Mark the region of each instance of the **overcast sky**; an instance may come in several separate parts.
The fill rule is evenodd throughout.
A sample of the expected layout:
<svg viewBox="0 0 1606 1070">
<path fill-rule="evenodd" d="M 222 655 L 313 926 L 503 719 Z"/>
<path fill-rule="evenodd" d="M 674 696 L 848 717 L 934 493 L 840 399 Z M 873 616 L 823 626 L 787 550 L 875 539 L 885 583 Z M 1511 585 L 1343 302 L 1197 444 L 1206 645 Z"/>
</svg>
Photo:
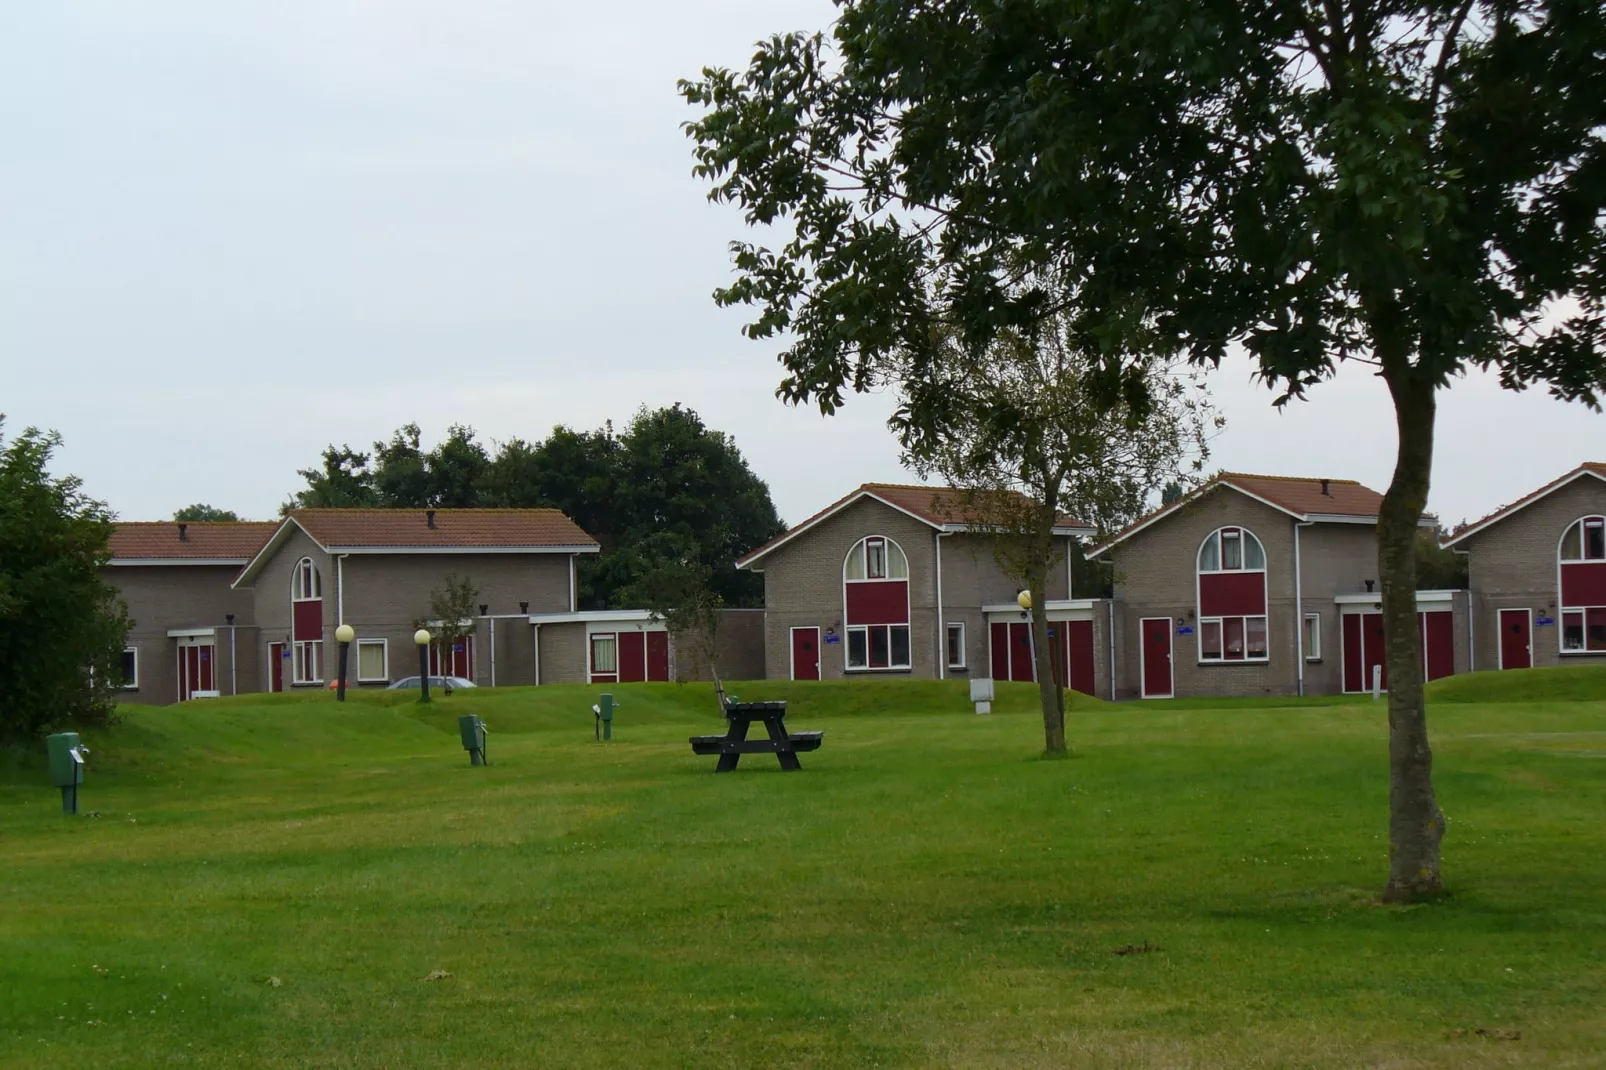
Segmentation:
<svg viewBox="0 0 1606 1070">
<path fill-rule="evenodd" d="M 599 3 L 361 0 L 273 3 L 11 0 L 0 7 L 0 402 L 10 433 L 35 424 L 66 435 L 60 463 L 127 519 L 162 518 L 195 500 L 269 518 L 328 442 L 364 447 L 411 419 L 433 440 L 458 421 L 492 439 L 541 438 L 558 422 L 581 428 L 624 423 L 638 406 L 682 402 L 734 437 L 791 522 L 866 480 L 907 480 L 885 425 L 888 397 L 855 398 L 833 419 L 778 403 L 775 346 L 741 338 L 742 311 L 715 309 L 709 292 L 730 277 L 726 243 L 742 234 L 736 212 L 707 204 L 679 124 L 690 116 L 673 87 L 706 64 L 739 65 L 768 33 L 828 26 L 833 9 L 826 0 L 639 0 Z M 1606 460 L 1606 420 L 1533 391 L 1513 396 L 1478 374 L 1443 398 L 1431 506 L 1451 522 L 1485 513 L 1587 459 Z M 1230 422 L 1212 460 L 1228 470 L 1359 479 L 1381 490 L 1391 470 L 1394 435 L 1386 391 L 1359 366 L 1281 415 L 1241 361 L 1214 374 L 1216 401 Z"/>
</svg>

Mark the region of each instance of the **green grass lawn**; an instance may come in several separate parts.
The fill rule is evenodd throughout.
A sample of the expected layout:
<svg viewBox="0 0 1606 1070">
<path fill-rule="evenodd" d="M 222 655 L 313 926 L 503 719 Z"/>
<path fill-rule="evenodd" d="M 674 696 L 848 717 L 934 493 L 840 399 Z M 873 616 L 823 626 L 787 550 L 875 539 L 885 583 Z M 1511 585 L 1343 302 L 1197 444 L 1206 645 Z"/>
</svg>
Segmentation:
<svg viewBox="0 0 1606 1070">
<path fill-rule="evenodd" d="M 885 1067 L 1606 1066 L 1606 691 L 1568 685 L 1551 701 L 1435 703 L 1436 782 L 1450 825 L 1443 858 L 1451 895 L 1410 909 L 1377 905 L 1386 865 L 1386 732 L 1380 705 L 1191 708 L 1080 701 L 1072 716 L 1073 761 L 1044 761 L 1031 688 L 1012 684 L 992 717 L 970 715 L 961 684 L 737 685 L 744 698 L 787 697 L 793 729 L 824 729 L 825 744 L 795 776 L 756 756 L 719 778 L 685 739 L 720 726 L 706 686 L 625 685 L 615 743 L 594 744 L 589 707 L 599 688 L 462 692 L 424 709 L 396 694 L 254 697 L 130 711 L 124 724 L 96 735 L 82 806 L 100 816 L 66 819 L 37 759 L 0 758 L 0 1066 L 460 1067 Z M 491 726 L 489 768 L 470 769 L 454 725 L 460 712 L 479 712 Z"/>
</svg>

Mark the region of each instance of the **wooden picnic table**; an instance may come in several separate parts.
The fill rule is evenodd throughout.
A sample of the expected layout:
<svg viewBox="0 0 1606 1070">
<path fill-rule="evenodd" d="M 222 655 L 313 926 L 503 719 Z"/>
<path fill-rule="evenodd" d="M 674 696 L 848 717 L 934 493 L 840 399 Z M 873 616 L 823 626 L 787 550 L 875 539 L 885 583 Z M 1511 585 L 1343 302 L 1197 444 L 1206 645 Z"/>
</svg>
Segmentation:
<svg viewBox="0 0 1606 1070">
<path fill-rule="evenodd" d="M 784 722 L 786 703 L 782 701 L 754 702 L 747 703 L 727 701 L 721 686 L 717 692 L 721 707 L 729 725 L 725 735 L 706 735 L 689 737 L 694 754 L 720 756 L 715 771 L 726 772 L 735 770 L 742 754 L 771 753 L 776 755 L 783 771 L 794 771 L 802 769 L 797 753 L 817 750 L 821 746 L 823 731 L 788 733 Z M 754 721 L 763 722 L 767 738 L 749 739 L 748 734 Z"/>
</svg>

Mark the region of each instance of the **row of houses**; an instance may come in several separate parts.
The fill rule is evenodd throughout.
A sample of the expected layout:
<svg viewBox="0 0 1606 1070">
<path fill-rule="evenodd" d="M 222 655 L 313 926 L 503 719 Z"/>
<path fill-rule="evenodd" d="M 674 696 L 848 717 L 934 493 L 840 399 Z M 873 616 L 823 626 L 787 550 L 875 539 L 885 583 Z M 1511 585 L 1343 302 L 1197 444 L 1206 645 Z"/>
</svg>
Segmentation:
<svg viewBox="0 0 1606 1070">
<path fill-rule="evenodd" d="M 128 523 L 117 526 L 107 570 L 136 620 L 124 657 L 125 699 L 166 704 L 195 696 L 322 687 L 333 677 L 334 629 L 348 623 L 356 632 L 348 678 L 355 687 L 381 687 L 418 671 L 412 633 L 428 619 L 430 595 L 452 573 L 472 579 L 481 597 L 463 638 L 428 650 L 429 669 L 490 684 L 615 683 L 700 677 L 820 679 L 884 676 L 1034 680 L 1033 639 L 1015 582 L 998 560 L 991 533 L 971 521 L 961 495 L 942 488 L 867 483 L 736 562 L 764 576 L 766 609 L 725 611 L 714 634 L 682 646 L 645 610 L 578 610 L 575 561 L 600 549 L 595 540 L 557 510 L 300 509 L 273 523 Z M 1375 531 L 1381 495 L 1351 480 L 1225 474 L 1084 552 L 1110 564 L 1114 596 L 1079 598 L 1068 563 L 1073 543 L 1093 536 L 1089 526 L 1064 516 L 1054 530 L 1059 556 L 1045 607 L 1056 674 L 1073 689 L 1110 698 L 1347 693 L 1387 687 Z M 1606 464 L 1585 464 L 1446 540 L 1469 559 L 1469 589 L 1417 592 L 1424 678 L 1606 656 Z"/>
</svg>

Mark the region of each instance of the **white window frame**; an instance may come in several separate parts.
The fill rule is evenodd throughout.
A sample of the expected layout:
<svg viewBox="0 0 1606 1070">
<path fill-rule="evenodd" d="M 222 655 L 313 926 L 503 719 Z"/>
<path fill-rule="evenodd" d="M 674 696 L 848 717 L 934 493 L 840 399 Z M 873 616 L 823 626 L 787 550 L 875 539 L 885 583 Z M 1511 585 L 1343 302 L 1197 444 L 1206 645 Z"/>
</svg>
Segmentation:
<svg viewBox="0 0 1606 1070">
<path fill-rule="evenodd" d="M 119 689 L 127 691 L 139 690 L 139 649 L 137 645 L 127 645 L 122 650 L 122 654 L 132 654 L 134 671 L 131 681 L 127 676 Z"/>
<path fill-rule="evenodd" d="M 1242 525 L 1228 523 L 1210 532 L 1201 541 L 1195 553 L 1195 639 L 1197 664 L 1205 665 L 1269 664 L 1271 645 L 1269 610 L 1268 556 L 1263 543 L 1253 531 Z M 1260 574 L 1262 586 L 1262 602 L 1268 609 L 1258 614 L 1239 614 L 1219 616 L 1204 616 L 1202 610 L 1202 576 L 1222 574 Z M 1239 621 L 1242 628 L 1245 656 L 1240 658 L 1227 657 L 1226 621 Z M 1265 655 L 1249 657 L 1249 621 L 1260 620 L 1265 628 Z M 1221 655 L 1216 657 L 1206 656 L 1203 641 L 1206 624 L 1219 626 L 1221 636 Z M 1224 568 L 1224 533 L 1236 533 L 1239 543 L 1239 567 Z M 1216 568 L 1203 568 L 1201 562 L 1206 546 L 1212 539 L 1216 539 Z M 1247 557 L 1247 546 L 1251 541 L 1257 546 L 1262 564 L 1258 568 L 1242 567 Z"/>
<path fill-rule="evenodd" d="M 1306 612 L 1304 618 L 1306 627 L 1305 644 L 1305 661 L 1310 662 L 1322 662 L 1322 625 L 1321 614 L 1316 612 Z M 1307 627 L 1314 622 L 1314 629 Z"/>
<path fill-rule="evenodd" d="M 1569 658 L 1598 658 L 1606 656 L 1606 648 L 1589 648 L 1589 617 L 1591 612 L 1606 613 L 1606 605 L 1563 605 L 1556 606 L 1555 613 L 1558 653 Z M 1579 517 L 1564 529 L 1557 546 L 1557 602 L 1563 602 L 1562 568 L 1569 565 L 1588 565 L 1606 568 L 1606 557 L 1589 557 L 1586 533 L 1591 527 L 1600 527 L 1606 540 L 1606 516 L 1590 514 Z M 1567 617 L 1575 613 L 1581 617 L 1583 647 L 1570 649 L 1566 644 Z M 1576 530 L 1579 541 L 1578 557 L 1563 557 L 1568 536 Z M 1533 644 L 1530 634 L 1530 650 Z"/>
<path fill-rule="evenodd" d="M 894 624 L 858 625 L 846 627 L 846 633 L 844 657 L 846 671 L 858 673 L 868 673 L 906 671 L 912 669 L 912 632 L 911 625 L 907 623 Z M 885 631 L 889 664 L 885 666 L 870 666 L 871 641 L 869 633 L 873 630 Z M 893 663 L 893 646 L 891 642 L 892 629 L 902 629 L 909 636 L 908 651 L 908 660 L 902 663 Z M 851 664 L 852 637 L 854 633 L 860 633 L 864 635 L 865 665 L 855 665 Z"/>
<path fill-rule="evenodd" d="M 619 648 L 617 632 L 594 632 L 587 635 L 587 646 L 588 678 L 597 675 L 610 675 L 617 678 L 619 674 Z M 600 671 L 595 664 L 596 641 L 606 639 L 612 646 L 614 666 L 610 669 Z"/>
<path fill-rule="evenodd" d="M 292 602 L 321 601 L 321 571 L 309 556 L 305 556 L 296 562 L 292 575 Z M 309 575 L 311 579 L 312 594 L 307 593 L 305 579 Z"/>
<path fill-rule="evenodd" d="M 353 644 L 357 649 L 357 679 L 358 683 L 369 682 L 389 682 L 388 651 L 388 639 L 382 638 L 358 638 Z M 362 676 L 362 647 L 379 645 L 382 652 L 381 656 L 382 670 L 379 676 Z"/>
<path fill-rule="evenodd" d="M 945 656 L 948 670 L 964 670 L 968 668 L 968 649 L 966 641 L 966 630 L 964 621 L 948 621 L 945 627 Z M 958 638 L 957 648 L 958 654 L 958 661 L 954 659 L 953 655 L 955 647 L 953 640 L 956 630 Z"/>
<path fill-rule="evenodd" d="M 303 686 L 323 683 L 324 660 L 322 640 L 293 641 L 292 648 L 292 684 Z M 315 663 L 316 677 L 309 677 L 304 674 L 304 662 L 308 653 L 308 648 L 317 648 L 311 651 L 312 658 Z"/>
</svg>

